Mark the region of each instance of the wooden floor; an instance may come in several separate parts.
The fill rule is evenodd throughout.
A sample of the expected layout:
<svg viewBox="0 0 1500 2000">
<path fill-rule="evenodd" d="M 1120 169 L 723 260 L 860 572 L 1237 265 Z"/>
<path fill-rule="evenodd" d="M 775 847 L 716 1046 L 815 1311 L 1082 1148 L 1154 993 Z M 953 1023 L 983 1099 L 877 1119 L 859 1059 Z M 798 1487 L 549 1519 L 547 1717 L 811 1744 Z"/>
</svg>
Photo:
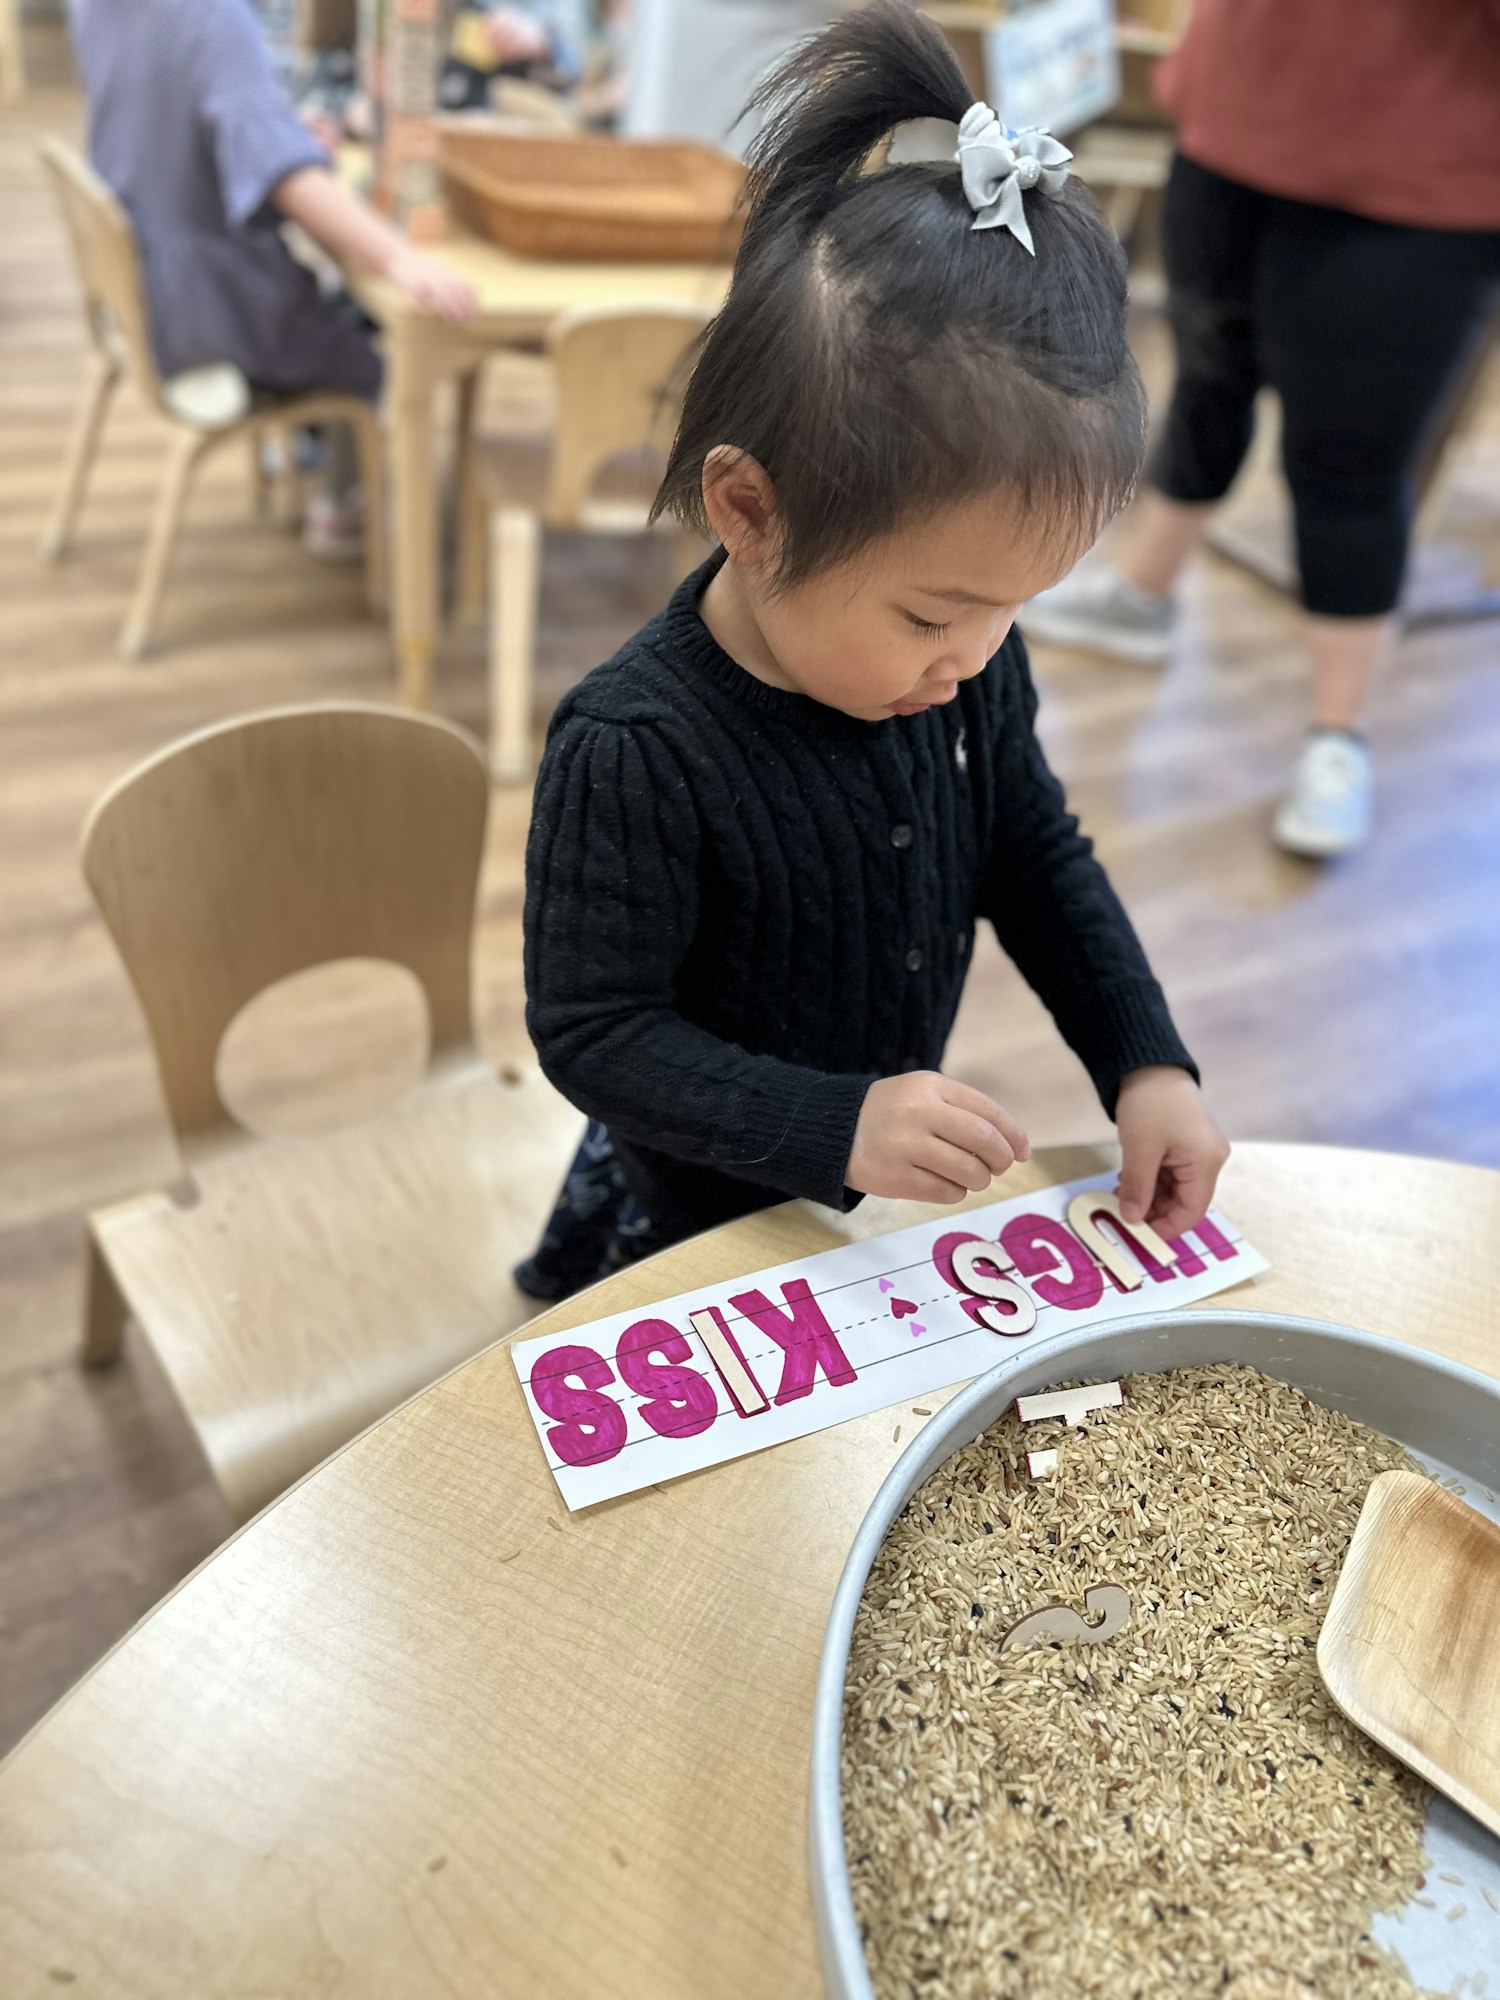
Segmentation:
<svg viewBox="0 0 1500 2000">
<path fill-rule="evenodd" d="M 314 565 L 287 536 L 251 522 L 244 464 L 209 465 L 169 589 L 160 654 L 128 667 L 113 652 L 160 463 L 160 433 L 136 405 L 119 409 L 72 559 L 47 569 L 36 554 L 82 361 L 81 326 L 60 236 L 31 157 L 37 131 L 77 127 L 72 98 L 40 92 L 0 125 L 0 1521 L 0 1750 L 226 1532 L 227 1520 L 165 1386 L 138 1340 L 114 1370 L 85 1377 L 74 1364 L 79 1210 L 150 1184 L 173 1170 L 138 1012 L 76 868 L 78 833 L 92 800 L 135 761 L 185 730 L 260 705 L 333 697 L 391 698 L 394 681 L 386 636 L 361 614 L 356 577 Z M 1289 606 L 1213 558 L 1191 579 L 1181 645 L 1165 673 L 1041 653 L 1046 740 L 1147 941 L 1230 1134 L 1367 1144 L 1500 1164 L 1500 627 L 1433 629 L 1407 639 L 1374 716 L 1382 777 L 1380 834 L 1368 854 L 1326 871 L 1291 863 L 1269 848 L 1266 823 L 1300 731 L 1302 668 Z M 354 1103 L 380 1076 L 410 1073 L 415 1029 L 387 983 L 354 968 L 252 1011 L 230 1054 L 240 1102 L 264 1121 L 309 1114 L 311 1077 L 333 1072 L 316 1108 Z M 1102 1114 L 1037 1004 L 991 946 L 979 953 L 949 1066 L 1007 1102 L 1039 1143 L 1101 1134 Z M 663 575 L 635 546 L 563 541 L 548 548 L 543 616 L 544 693 L 601 658 L 655 608 Z M 497 792 L 479 924 L 478 1003 L 486 1045 L 497 1061 L 525 1056 L 518 931 L 525 796 Z M 1454 531 L 1500 538 L 1500 412 L 1453 499 Z M 485 721 L 479 644 L 451 644 L 436 685 L 443 711 L 477 728 Z M 1156 386 L 1164 377 L 1161 328 L 1144 321 L 1140 348 Z M 493 393 L 536 421 L 527 377 L 513 376 Z"/>
</svg>

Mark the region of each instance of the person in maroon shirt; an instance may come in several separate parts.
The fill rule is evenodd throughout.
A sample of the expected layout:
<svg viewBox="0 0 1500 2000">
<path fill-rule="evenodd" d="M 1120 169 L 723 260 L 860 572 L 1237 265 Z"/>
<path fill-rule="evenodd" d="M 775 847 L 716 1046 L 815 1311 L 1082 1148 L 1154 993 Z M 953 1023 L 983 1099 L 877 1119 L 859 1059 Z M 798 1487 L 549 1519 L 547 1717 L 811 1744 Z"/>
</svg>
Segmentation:
<svg viewBox="0 0 1500 2000">
<path fill-rule="evenodd" d="M 1427 430 L 1486 321 L 1486 306 L 1500 276 L 1500 0 L 1197 0 L 1184 40 L 1160 72 L 1159 92 L 1180 128 L 1163 210 L 1163 239 L 1179 377 L 1146 480 L 1108 563 L 1089 566 L 1038 599 L 1022 615 L 1029 634 L 1148 662 L 1167 656 L 1174 582 L 1241 464 L 1251 436 L 1256 391 L 1268 385 L 1279 393 L 1312 677 L 1311 728 L 1274 829 L 1281 846 L 1320 858 L 1358 846 L 1371 827 L 1374 776 L 1360 726 L 1377 671 L 1393 640 L 1409 539 L 1413 472 Z"/>
</svg>

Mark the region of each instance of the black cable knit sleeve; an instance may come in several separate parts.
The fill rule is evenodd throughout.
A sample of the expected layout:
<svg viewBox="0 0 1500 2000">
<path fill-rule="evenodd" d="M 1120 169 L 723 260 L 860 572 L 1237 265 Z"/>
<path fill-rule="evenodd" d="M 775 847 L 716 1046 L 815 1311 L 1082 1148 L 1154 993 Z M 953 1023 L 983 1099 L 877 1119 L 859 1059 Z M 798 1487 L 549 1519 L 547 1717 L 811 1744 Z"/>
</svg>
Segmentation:
<svg viewBox="0 0 1500 2000">
<path fill-rule="evenodd" d="M 1065 1040 L 1082 1061 L 1108 1114 L 1113 1117 L 1120 1084 L 1131 1071 L 1153 1064 L 1180 1065 L 1197 1079 L 1198 1072 L 1178 1034 L 1133 927 L 1046 760 L 1035 730 L 1037 698 L 1024 647 L 1017 634 L 991 666 L 1003 669 L 995 753 L 995 801 L 989 862 L 981 884 L 980 913 L 991 920 L 1003 947 L 1048 1008 Z"/>
<path fill-rule="evenodd" d="M 570 1101 L 621 1138 L 758 1185 L 843 1208 L 852 1202 L 844 1178 L 860 1108 L 873 1076 L 836 1074 L 745 1051 L 684 1020 L 675 1005 L 678 974 L 699 922 L 699 818 L 683 766 L 658 730 L 573 712 L 554 727 L 538 779 L 527 858 L 525 958 L 529 1029 L 545 1074 Z"/>
</svg>

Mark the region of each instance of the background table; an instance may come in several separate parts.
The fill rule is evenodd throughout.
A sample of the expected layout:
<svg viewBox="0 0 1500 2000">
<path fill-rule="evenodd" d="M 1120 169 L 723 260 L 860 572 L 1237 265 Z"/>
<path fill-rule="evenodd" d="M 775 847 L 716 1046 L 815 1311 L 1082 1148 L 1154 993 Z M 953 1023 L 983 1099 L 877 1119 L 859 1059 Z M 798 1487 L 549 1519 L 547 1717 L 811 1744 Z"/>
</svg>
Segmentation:
<svg viewBox="0 0 1500 2000">
<path fill-rule="evenodd" d="M 384 333 L 387 374 L 385 397 L 392 518 L 391 625 L 400 670 L 402 699 L 414 707 L 427 705 L 431 668 L 441 626 L 438 549 L 440 514 L 435 472 L 436 402 L 439 385 L 451 381 L 459 386 L 459 438 L 468 430 L 474 373 L 486 355 L 499 348 L 538 343 L 561 315 L 573 309 L 680 301 L 718 307 L 728 289 L 729 269 L 721 266 L 535 260 L 514 255 L 454 224 L 435 252 L 472 284 L 480 302 L 476 318 L 458 327 L 409 307 L 387 282 L 351 269 L 345 274 L 350 288 Z M 360 168 L 353 148 L 342 170 L 355 179 Z"/>
<path fill-rule="evenodd" d="M 116 1649 L 0 1767 L 0 1980 L 8 1999 L 77 1994 L 373 2000 L 522 1996 L 529 2000 L 795 2000 L 821 1991 L 805 1865 L 807 1770 L 815 1670 L 833 1589 L 854 1532 L 881 1479 L 920 1421 L 902 1406 L 570 1518 L 555 1495 L 502 1342 L 374 1427 L 226 1545 Z M 1230 1162 L 1221 1201 L 1274 1265 L 1237 1303 L 1352 1321 L 1483 1368 L 1500 1365 L 1500 1174 L 1378 1155 L 1251 1144 Z M 534 1323 L 556 1329 L 900 1225 L 932 1211 L 872 1202 L 848 1219 L 792 1204 L 684 1244 Z M 1051 1151 L 1005 1179 L 1005 1197 L 1099 1169 L 1107 1154 Z"/>
</svg>

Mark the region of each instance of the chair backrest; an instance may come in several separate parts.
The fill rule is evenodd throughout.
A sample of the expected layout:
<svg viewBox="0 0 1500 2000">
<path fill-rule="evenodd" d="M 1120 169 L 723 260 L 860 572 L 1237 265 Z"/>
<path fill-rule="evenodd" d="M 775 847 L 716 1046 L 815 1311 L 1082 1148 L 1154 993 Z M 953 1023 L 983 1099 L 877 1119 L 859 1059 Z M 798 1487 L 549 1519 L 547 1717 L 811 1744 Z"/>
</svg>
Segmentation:
<svg viewBox="0 0 1500 2000">
<path fill-rule="evenodd" d="M 102 351 L 130 368 L 142 393 L 158 408 L 166 408 L 151 343 L 149 321 L 135 230 L 122 204 L 85 158 L 59 138 L 50 135 L 41 140 L 38 151 L 53 185 L 71 243 L 91 336 Z"/>
<path fill-rule="evenodd" d="M 0 100 L 13 101 L 23 96 L 25 88 L 25 73 L 20 14 L 20 0 L 0 0 Z"/>
<path fill-rule="evenodd" d="M 219 1094 L 214 1066 L 222 1038 L 238 1012 L 267 986 L 308 967 L 346 958 L 384 959 L 409 968 L 426 994 L 433 1056 L 473 1049 L 469 962 L 490 787 L 482 750 L 466 732 L 436 719 L 367 705 L 329 704 L 269 711 L 208 728 L 164 750 L 119 781 L 94 809 L 84 835 L 83 871 L 125 962 L 147 1018 L 171 1120 L 183 1140 L 233 1122 Z"/>
<path fill-rule="evenodd" d="M 670 447 L 680 417 L 688 351 L 715 315 L 711 309 L 688 304 L 660 304 L 578 311 L 563 316 L 555 325 L 548 343 L 555 371 L 557 408 L 546 508 L 547 522 L 556 527 L 576 526 L 595 480 L 606 465 L 623 454 Z"/>
<path fill-rule="evenodd" d="M 490 112 L 509 123 L 529 125 L 550 131 L 577 132 L 581 129 L 581 121 L 577 113 L 565 99 L 545 87 L 517 77 L 499 76 L 491 83 L 488 94 Z"/>
</svg>

